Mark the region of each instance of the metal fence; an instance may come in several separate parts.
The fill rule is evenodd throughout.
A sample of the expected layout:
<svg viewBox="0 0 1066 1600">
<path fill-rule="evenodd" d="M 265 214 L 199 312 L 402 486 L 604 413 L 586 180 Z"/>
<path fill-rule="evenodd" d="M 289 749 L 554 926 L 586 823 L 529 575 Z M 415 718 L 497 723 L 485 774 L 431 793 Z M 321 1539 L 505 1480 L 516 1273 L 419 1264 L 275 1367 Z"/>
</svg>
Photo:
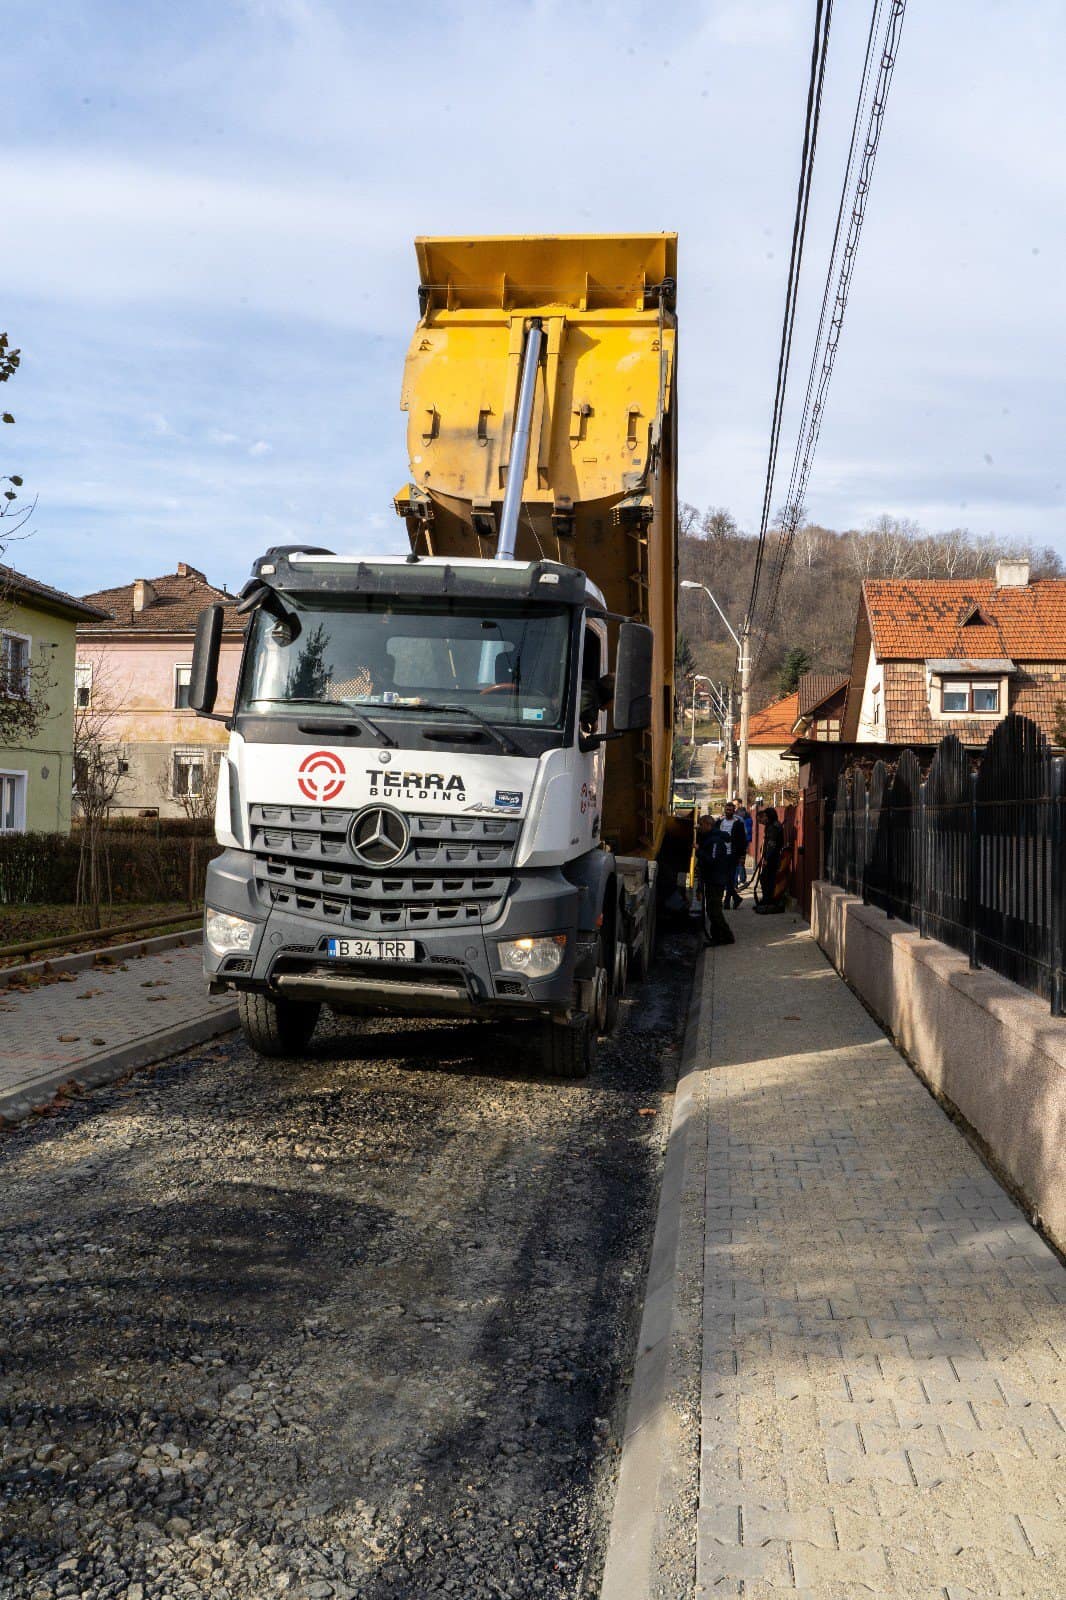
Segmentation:
<svg viewBox="0 0 1066 1600">
<path fill-rule="evenodd" d="M 971 969 L 986 966 L 1049 1000 L 1053 1016 L 1064 1015 L 1064 937 L 1066 933 L 1066 816 L 1064 759 L 1053 755 L 1040 729 L 1028 719 L 1011 713 L 994 731 L 983 752 L 975 757 L 952 735 L 940 743 L 923 782 L 918 758 L 904 750 L 892 772 L 879 760 L 868 775 L 856 765 L 840 774 L 834 808 L 827 816 L 826 865 L 830 881 L 916 927 L 922 937 L 933 937 L 967 953 Z"/>
</svg>

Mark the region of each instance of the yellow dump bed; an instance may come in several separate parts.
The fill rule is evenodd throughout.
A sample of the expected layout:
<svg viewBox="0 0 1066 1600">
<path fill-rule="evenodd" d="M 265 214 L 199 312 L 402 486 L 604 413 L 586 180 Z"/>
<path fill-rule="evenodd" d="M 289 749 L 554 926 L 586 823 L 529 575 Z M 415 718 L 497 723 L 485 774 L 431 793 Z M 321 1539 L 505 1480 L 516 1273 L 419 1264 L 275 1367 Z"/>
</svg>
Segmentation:
<svg viewBox="0 0 1066 1600">
<path fill-rule="evenodd" d="M 407 412 L 411 483 L 395 500 L 416 550 L 437 555 L 494 556 L 512 446 L 524 337 L 531 317 L 542 319 L 545 352 L 539 371 L 515 555 L 520 561 L 548 557 L 582 569 L 603 592 L 610 609 L 654 627 L 656 698 L 650 730 L 609 745 L 603 837 L 621 853 L 654 856 L 661 842 L 667 814 L 672 723 L 676 580 L 675 282 L 676 234 L 519 237 L 417 239 L 422 315 L 406 357 L 401 405 Z"/>
</svg>

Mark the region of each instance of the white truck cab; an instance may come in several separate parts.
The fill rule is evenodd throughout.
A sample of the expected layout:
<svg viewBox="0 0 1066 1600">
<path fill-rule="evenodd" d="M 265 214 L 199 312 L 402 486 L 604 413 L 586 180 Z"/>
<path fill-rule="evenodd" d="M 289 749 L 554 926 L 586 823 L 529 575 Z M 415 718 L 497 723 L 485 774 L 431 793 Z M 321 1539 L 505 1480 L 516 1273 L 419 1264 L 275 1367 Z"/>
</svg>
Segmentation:
<svg viewBox="0 0 1066 1600">
<path fill-rule="evenodd" d="M 260 558 L 238 604 L 249 625 L 218 794 L 216 830 L 223 852 L 208 869 L 203 960 L 212 987 L 236 990 L 245 1034 L 264 1054 L 290 1054 L 308 1043 L 323 1002 L 347 1012 L 535 1017 L 542 1023 L 543 1062 L 554 1075 L 582 1074 L 625 986 L 629 957 L 646 966 L 654 933 L 654 862 L 617 859 L 601 840 L 605 744 L 646 726 L 650 713 L 652 630 L 608 611 L 601 591 L 581 572 L 554 561 L 340 556 L 285 546 Z M 212 607 L 201 616 L 189 703 L 203 715 L 214 715 L 222 610 Z"/>
</svg>

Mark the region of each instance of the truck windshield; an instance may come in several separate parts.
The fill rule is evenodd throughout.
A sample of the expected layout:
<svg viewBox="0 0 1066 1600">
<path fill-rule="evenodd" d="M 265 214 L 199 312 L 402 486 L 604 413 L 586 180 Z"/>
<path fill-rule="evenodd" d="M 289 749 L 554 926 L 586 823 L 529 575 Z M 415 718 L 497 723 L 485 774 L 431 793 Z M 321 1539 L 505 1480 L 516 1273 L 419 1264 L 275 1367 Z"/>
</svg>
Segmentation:
<svg viewBox="0 0 1066 1600">
<path fill-rule="evenodd" d="M 276 711 L 289 705 L 305 716 L 317 706 L 328 712 L 338 706 L 371 707 L 467 706 L 494 724 L 558 728 L 564 720 L 571 617 L 566 607 L 470 606 L 458 601 L 396 602 L 379 599 L 305 602 L 286 595 L 286 605 L 299 617 L 300 631 L 291 642 L 274 617 L 260 609 L 255 616 L 239 702 L 242 712 Z"/>
</svg>

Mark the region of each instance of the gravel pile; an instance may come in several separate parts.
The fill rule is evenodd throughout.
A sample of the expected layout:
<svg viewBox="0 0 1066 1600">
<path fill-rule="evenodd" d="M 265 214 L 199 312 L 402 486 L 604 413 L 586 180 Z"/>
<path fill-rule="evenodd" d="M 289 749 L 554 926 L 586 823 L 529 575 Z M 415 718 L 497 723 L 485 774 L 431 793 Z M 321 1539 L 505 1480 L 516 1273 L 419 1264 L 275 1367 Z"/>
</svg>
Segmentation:
<svg viewBox="0 0 1066 1600">
<path fill-rule="evenodd" d="M 1 1135 L 0 1596 L 28 1600 L 271 1600 L 408 1600 L 425 1595 L 571 1597 L 595 1592 L 693 954 L 687 936 L 667 940 L 653 982 L 632 995 L 592 1080 L 571 1086 L 540 1080 L 524 1057 L 521 1029 L 343 1020 L 322 1027 L 307 1061 L 265 1064 L 234 1040 L 196 1051 Z"/>
</svg>

